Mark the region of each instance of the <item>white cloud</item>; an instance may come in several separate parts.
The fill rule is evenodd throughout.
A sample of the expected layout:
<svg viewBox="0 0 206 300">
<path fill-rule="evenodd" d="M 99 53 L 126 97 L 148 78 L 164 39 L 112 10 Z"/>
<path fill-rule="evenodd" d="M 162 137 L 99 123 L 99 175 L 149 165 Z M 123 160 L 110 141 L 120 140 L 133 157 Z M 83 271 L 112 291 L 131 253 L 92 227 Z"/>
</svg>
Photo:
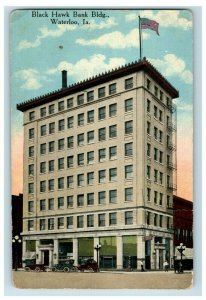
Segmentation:
<svg viewBox="0 0 206 300">
<path fill-rule="evenodd" d="M 190 103 L 184 103 L 186 102 L 182 100 L 184 99 L 178 98 L 177 98 L 173 100 L 173 102 L 177 107 L 177 109 L 185 112 L 189 112 L 190 110 L 190 113 L 193 109 L 193 105 Z"/>
<path fill-rule="evenodd" d="M 34 69 L 24 69 L 16 72 L 15 76 L 24 82 L 21 86 L 22 89 L 30 90 L 34 90 L 38 89 L 43 85 L 40 83 L 41 77 L 38 71 Z"/>
<path fill-rule="evenodd" d="M 106 62 L 106 58 L 104 55 L 100 54 L 96 54 L 87 59 L 88 58 L 85 58 L 81 59 L 74 64 L 68 63 L 70 62 L 64 61 L 60 62 L 56 68 L 54 68 L 47 70 L 46 74 L 48 74 L 52 75 L 57 73 L 63 70 L 67 70 L 69 74 L 69 76 L 71 76 L 76 80 L 80 80 L 85 79 L 98 74 L 115 68 L 125 64 L 126 62 L 124 58 L 118 58 L 116 57 L 110 58 L 108 62 Z"/>
<path fill-rule="evenodd" d="M 192 84 L 193 80 L 193 75 L 190 71 L 186 69 L 186 65 L 183 59 L 177 57 L 176 55 L 172 54 L 166 54 L 161 61 L 161 59 L 147 59 L 156 67 L 166 76 L 176 76 L 180 78 L 181 80 L 187 84 Z"/>
<path fill-rule="evenodd" d="M 138 48 L 139 46 L 139 38 L 138 29 L 134 29 L 129 32 L 129 33 L 124 35 L 124 34 L 119 31 L 116 31 L 109 33 L 103 35 L 98 38 L 89 40 L 83 39 L 78 39 L 77 38 L 76 43 L 84 46 L 93 46 L 108 47 L 114 49 L 123 49 L 133 47 Z M 147 33 L 143 33 L 143 39 L 147 39 L 150 35 Z"/>
<path fill-rule="evenodd" d="M 87 25 L 83 25 L 85 26 L 81 28 L 83 29 L 90 30 L 94 30 L 98 29 L 98 30 L 111 28 L 112 27 L 118 25 L 118 23 L 117 23 L 115 18 L 113 17 L 110 18 L 105 21 L 103 21 L 99 23 L 97 23 L 93 20 L 89 21 L 91 23 Z"/>
<path fill-rule="evenodd" d="M 178 27 L 184 30 L 186 30 L 192 27 L 192 21 L 180 16 L 180 11 L 176 10 L 161 10 L 157 12 L 149 10 L 145 10 L 141 12 L 141 17 L 144 17 L 153 19 L 159 23 L 161 28 L 162 27 Z M 129 22 L 137 20 L 138 23 L 138 19 L 139 13 L 131 13 L 125 16 L 126 23 L 127 22 Z"/>
</svg>

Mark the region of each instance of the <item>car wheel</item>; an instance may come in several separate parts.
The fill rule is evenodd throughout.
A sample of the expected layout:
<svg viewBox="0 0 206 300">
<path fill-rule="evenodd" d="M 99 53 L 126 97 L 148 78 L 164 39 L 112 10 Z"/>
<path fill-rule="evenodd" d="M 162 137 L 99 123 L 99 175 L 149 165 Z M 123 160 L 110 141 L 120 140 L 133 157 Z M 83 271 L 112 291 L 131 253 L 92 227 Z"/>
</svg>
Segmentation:
<svg viewBox="0 0 206 300">
<path fill-rule="evenodd" d="M 36 267 L 35 270 L 36 272 L 40 272 L 40 267 Z"/>
<path fill-rule="evenodd" d="M 65 272 L 69 272 L 70 271 L 68 267 L 64 267 L 63 271 Z"/>
<path fill-rule="evenodd" d="M 88 270 L 91 272 L 95 271 L 92 269 L 94 268 L 89 267 Z"/>
<path fill-rule="evenodd" d="M 57 268 L 56 267 L 52 267 L 51 271 L 52 270 L 54 272 L 58 271 L 57 270 Z"/>
<path fill-rule="evenodd" d="M 29 267 L 25 267 L 25 271 L 30 271 L 30 268 Z"/>
</svg>

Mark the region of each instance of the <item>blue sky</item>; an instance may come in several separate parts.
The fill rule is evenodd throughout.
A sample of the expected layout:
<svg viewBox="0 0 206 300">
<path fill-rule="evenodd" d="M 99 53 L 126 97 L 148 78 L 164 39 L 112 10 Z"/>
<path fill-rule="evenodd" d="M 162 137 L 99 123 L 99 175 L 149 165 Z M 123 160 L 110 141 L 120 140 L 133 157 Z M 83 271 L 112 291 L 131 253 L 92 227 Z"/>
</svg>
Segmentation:
<svg viewBox="0 0 206 300">
<path fill-rule="evenodd" d="M 11 87 L 12 133 L 22 133 L 22 113 L 16 110 L 16 104 L 51 91 L 61 88 L 61 69 L 68 69 L 68 83 L 70 84 L 113 68 L 139 59 L 138 15 L 152 19 L 159 23 L 159 36 L 153 31 L 146 29 L 142 30 L 143 46 L 143 55 L 180 91 L 180 98 L 174 101 L 177 105 L 178 127 L 179 140 L 186 145 L 192 145 L 192 132 L 193 74 L 193 24 L 191 11 L 181 10 L 96 10 L 100 17 L 91 17 L 91 11 L 87 11 L 88 17 L 74 18 L 72 10 L 53 10 L 62 13 L 68 12 L 71 17 L 59 18 L 60 21 L 74 21 L 79 24 L 64 24 L 56 25 L 51 23 L 52 15 L 52 10 L 48 11 L 48 17 L 32 17 L 32 10 L 15 10 L 10 17 L 10 30 L 11 34 L 10 45 L 11 77 L 12 83 Z M 91 24 L 83 25 L 83 19 L 87 20 Z M 105 19 L 100 15 L 106 13 Z M 83 14 L 85 10 L 77 10 Z M 190 166 L 192 158 L 190 152 Z M 39 12 L 44 13 L 45 9 Z"/>
</svg>

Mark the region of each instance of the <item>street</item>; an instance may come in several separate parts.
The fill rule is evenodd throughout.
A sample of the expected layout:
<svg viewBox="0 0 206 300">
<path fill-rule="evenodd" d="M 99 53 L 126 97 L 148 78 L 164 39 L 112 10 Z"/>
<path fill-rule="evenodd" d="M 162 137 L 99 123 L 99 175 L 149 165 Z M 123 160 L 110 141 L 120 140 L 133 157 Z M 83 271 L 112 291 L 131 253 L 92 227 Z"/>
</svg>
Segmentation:
<svg viewBox="0 0 206 300">
<path fill-rule="evenodd" d="M 68 273 L 58 272 L 38 272 L 12 271 L 14 287 L 25 289 L 38 289 L 42 288 L 49 289 L 61 289 L 65 288 L 70 289 L 187 289 L 192 287 L 192 280 L 193 274 L 189 272 L 182 274 L 176 274 L 172 271 L 166 272 L 117 272 L 102 271 L 98 273 L 88 272 L 72 272 Z"/>
</svg>

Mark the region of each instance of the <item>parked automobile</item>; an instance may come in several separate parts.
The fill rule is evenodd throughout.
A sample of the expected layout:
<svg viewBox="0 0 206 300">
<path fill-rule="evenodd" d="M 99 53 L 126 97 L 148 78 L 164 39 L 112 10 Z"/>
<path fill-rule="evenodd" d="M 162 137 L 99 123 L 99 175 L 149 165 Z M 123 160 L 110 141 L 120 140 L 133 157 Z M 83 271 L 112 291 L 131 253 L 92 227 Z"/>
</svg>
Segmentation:
<svg viewBox="0 0 206 300">
<path fill-rule="evenodd" d="M 27 260 L 23 261 L 25 264 L 25 271 L 30 271 L 32 270 L 37 272 L 42 271 L 46 271 L 48 267 L 43 264 L 36 264 L 36 260 L 34 259 L 25 259 Z"/>
<path fill-rule="evenodd" d="M 76 271 L 76 267 L 74 265 L 74 260 L 72 259 L 69 260 L 64 262 L 61 262 L 57 264 L 53 265 L 54 266 L 50 269 L 54 272 L 59 271 L 68 272 L 72 271 Z"/>
<path fill-rule="evenodd" d="M 87 271 L 91 271 L 98 272 L 99 270 L 98 265 L 96 261 L 92 259 L 87 259 L 87 260 L 82 262 L 81 264 L 77 266 L 77 269 L 82 272 Z"/>
</svg>

